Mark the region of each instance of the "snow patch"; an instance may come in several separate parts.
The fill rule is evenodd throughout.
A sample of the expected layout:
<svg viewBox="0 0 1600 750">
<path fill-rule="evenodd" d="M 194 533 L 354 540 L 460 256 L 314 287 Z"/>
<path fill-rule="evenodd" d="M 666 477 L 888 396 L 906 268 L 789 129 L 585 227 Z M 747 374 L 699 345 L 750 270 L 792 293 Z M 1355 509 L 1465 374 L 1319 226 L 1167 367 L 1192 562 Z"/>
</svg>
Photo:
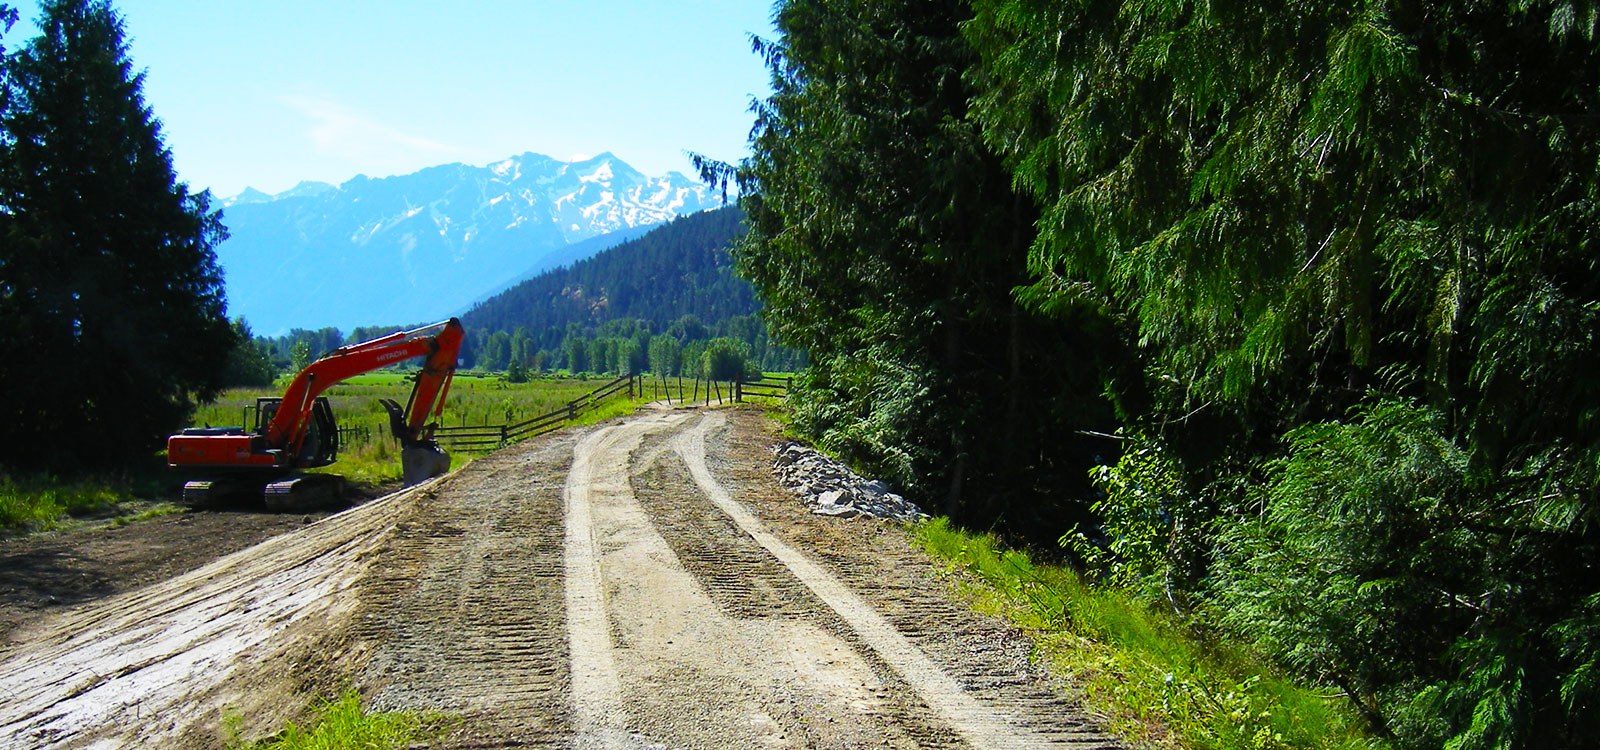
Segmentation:
<svg viewBox="0 0 1600 750">
<path fill-rule="evenodd" d="M 588 175 L 580 175 L 579 180 L 583 182 L 609 182 L 614 179 L 614 175 L 611 162 L 607 161 L 601 163 L 597 169 Z"/>
</svg>

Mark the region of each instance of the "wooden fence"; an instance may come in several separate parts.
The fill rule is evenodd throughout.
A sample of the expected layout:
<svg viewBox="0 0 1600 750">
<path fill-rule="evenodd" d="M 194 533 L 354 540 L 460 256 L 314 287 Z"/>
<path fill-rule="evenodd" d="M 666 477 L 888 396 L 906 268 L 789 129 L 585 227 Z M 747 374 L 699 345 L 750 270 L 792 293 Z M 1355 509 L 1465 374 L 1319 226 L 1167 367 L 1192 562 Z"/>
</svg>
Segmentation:
<svg viewBox="0 0 1600 750">
<path fill-rule="evenodd" d="M 736 381 L 734 385 L 735 394 L 734 399 L 742 402 L 748 397 L 782 398 L 786 397 L 792 383 L 792 376 L 777 377 L 764 375 L 757 379 Z"/>
<path fill-rule="evenodd" d="M 763 376 L 754 380 L 712 381 L 697 378 L 641 376 L 639 384 L 640 397 L 666 401 L 671 404 L 724 403 L 724 401 L 742 402 L 750 397 L 785 398 L 793 378 Z"/>
<path fill-rule="evenodd" d="M 551 412 L 523 421 L 509 424 L 437 428 L 434 434 L 436 440 L 447 447 L 485 450 L 497 448 L 512 442 L 549 433 L 597 408 L 605 401 L 623 393 L 629 398 L 635 397 L 660 399 L 672 403 L 688 404 L 730 401 L 740 402 L 748 398 L 784 398 L 793 380 L 789 377 L 763 377 L 752 380 L 739 380 L 726 383 L 699 379 L 660 378 L 638 375 L 629 375 L 617 378 Z"/>
<path fill-rule="evenodd" d="M 493 449 L 515 441 L 549 433 L 598 408 L 607 400 L 625 392 L 628 398 L 634 397 L 639 380 L 638 376 L 626 375 L 611 381 L 551 412 L 522 421 L 510 424 L 437 428 L 433 437 L 442 445 L 453 448 Z"/>
</svg>

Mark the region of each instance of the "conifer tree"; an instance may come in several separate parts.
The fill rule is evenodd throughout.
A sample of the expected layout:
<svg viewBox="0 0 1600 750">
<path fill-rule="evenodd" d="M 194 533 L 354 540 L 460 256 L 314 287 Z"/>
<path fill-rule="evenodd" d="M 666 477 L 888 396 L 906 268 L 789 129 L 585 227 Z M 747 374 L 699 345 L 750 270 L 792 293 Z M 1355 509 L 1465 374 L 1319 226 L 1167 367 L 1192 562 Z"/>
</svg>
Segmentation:
<svg viewBox="0 0 1600 750">
<path fill-rule="evenodd" d="M 1001 519 L 1023 533 L 1042 533 L 1083 510 L 1074 502 L 1039 503 L 1041 496 L 1080 498 L 1092 449 L 1076 431 L 1105 427 L 1110 412 L 1100 397 L 1108 352 L 1099 313 L 1086 307 L 1065 324 L 1024 310 L 1013 301 L 1012 289 L 1027 280 L 1025 257 L 1037 213 L 1015 193 L 999 160 L 984 146 L 967 107 L 974 94 L 963 74 L 975 59 L 960 30 L 971 14 L 966 2 L 864 2 L 860 0 L 791 0 L 779 3 L 775 15 L 781 39 L 756 44 L 771 70 L 774 94 L 757 106 L 750 157 L 735 170 L 750 232 L 734 253 L 738 269 L 760 289 L 774 340 L 808 350 L 810 366 L 798 383 L 796 423 L 829 448 L 913 491 L 936 508 L 983 526 Z M 702 171 L 716 177 L 718 166 L 702 161 Z"/>
<path fill-rule="evenodd" d="M 9 354 L 0 365 L 0 389 L 8 394 L 0 426 L 9 449 L 0 461 L 25 470 L 114 467 L 147 457 L 160 448 L 163 436 L 185 423 L 196 397 L 207 398 L 217 390 L 236 336 L 226 316 L 222 285 L 213 249 L 226 233 L 206 193 L 192 194 L 176 178 L 157 120 L 142 98 L 144 76 L 133 69 L 121 19 L 105 0 L 49 0 L 42 5 L 41 35 L 6 59 L 5 149 L 0 156 L 0 200 L 6 219 L 0 282 Z"/>
</svg>

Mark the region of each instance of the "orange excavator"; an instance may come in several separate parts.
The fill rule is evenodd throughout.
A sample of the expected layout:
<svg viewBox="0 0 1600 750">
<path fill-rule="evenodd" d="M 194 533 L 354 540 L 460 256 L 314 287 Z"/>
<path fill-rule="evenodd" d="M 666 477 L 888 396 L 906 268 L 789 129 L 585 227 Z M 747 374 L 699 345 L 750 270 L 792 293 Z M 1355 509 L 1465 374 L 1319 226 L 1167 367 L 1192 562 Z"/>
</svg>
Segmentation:
<svg viewBox="0 0 1600 750">
<path fill-rule="evenodd" d="M 324 390 L 351 377 L 421 356 L 424 360 L 406 407 L 386 398 L 379 402 L 389 412 L 391 433 L 400 441 L 404 482 L 410 486 L 448 471 L 450 458 L 432 438 L 455 370 L 463 336 L 462 323 L 454 319 L 340 348 L 306 366 L 279 397 L 257 399 L 253 427 L 190 428 L 168 438 L 167 451 L 169 467 L 201 478 L 185 483 L 182 500 L 192 506 L 211 504 L 228 497 L 258 494 L 270 510 L 292 510 L 328 505 L 343 499 L 343 479 L 337 475 L 300 473 L 304 469 L 326 466 L 336 461 L 340 434 Z"/>
</svg>

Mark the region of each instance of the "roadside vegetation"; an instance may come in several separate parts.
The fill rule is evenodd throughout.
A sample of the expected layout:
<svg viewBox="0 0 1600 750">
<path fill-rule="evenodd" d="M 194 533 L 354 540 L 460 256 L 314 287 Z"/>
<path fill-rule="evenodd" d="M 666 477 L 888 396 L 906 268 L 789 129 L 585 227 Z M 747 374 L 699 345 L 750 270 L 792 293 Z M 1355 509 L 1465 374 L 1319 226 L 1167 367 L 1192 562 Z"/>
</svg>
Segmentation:
<svg viewBox="0 0 1600 750">
<path fill-rule="evenodd" d="M 224 717 L 225 746 L 230 750 L 395 750 L 411 747 L 439 732 L 452 721 L 444 717 L 426 715 L 415 712 L 371 712 L 362 707 L 360 694 L 353 689 L 345 689 L 337 699 L 319 701 L 306 727 L 292 723 L 272 737 L 248 742 L 240 737 L 241 718 L 235 713 Z"/>
<path fill-rule="evenodd" d="M 940 517 L 916 526 L 911 532 L 924 550 L 953 569 L 965 572 L 961 588 L 977 610 L 1008 619 L 1036 643 L 1036 656 L 1082 691 L 1087 709 L 1109 719 L 1107 729 L 1141 747 L 1258 750 L 1362 750 L 1383 746 L 1368 731 L 1361 717 L 1323 690 L 1309 688 L 1284 678 L 1266 662 L 1202 629 L 1170 609 L 1164 611 L 1120 588 L 1088 584 L 1071 566 L 1039 562 L 1026 552 L 1008 548 L 996 535 L 963 531 Z"/>
<path fill-rule="evenodd" d="M 22 479 L 0 476 L 0 531 L 50 530 L 59 526 L 65 516 L 83 514 L 107 509 L 129 495 L 125 483 L 87 479 L 59 480 L 52 477 L 39 477 Z"/>
</svg>

